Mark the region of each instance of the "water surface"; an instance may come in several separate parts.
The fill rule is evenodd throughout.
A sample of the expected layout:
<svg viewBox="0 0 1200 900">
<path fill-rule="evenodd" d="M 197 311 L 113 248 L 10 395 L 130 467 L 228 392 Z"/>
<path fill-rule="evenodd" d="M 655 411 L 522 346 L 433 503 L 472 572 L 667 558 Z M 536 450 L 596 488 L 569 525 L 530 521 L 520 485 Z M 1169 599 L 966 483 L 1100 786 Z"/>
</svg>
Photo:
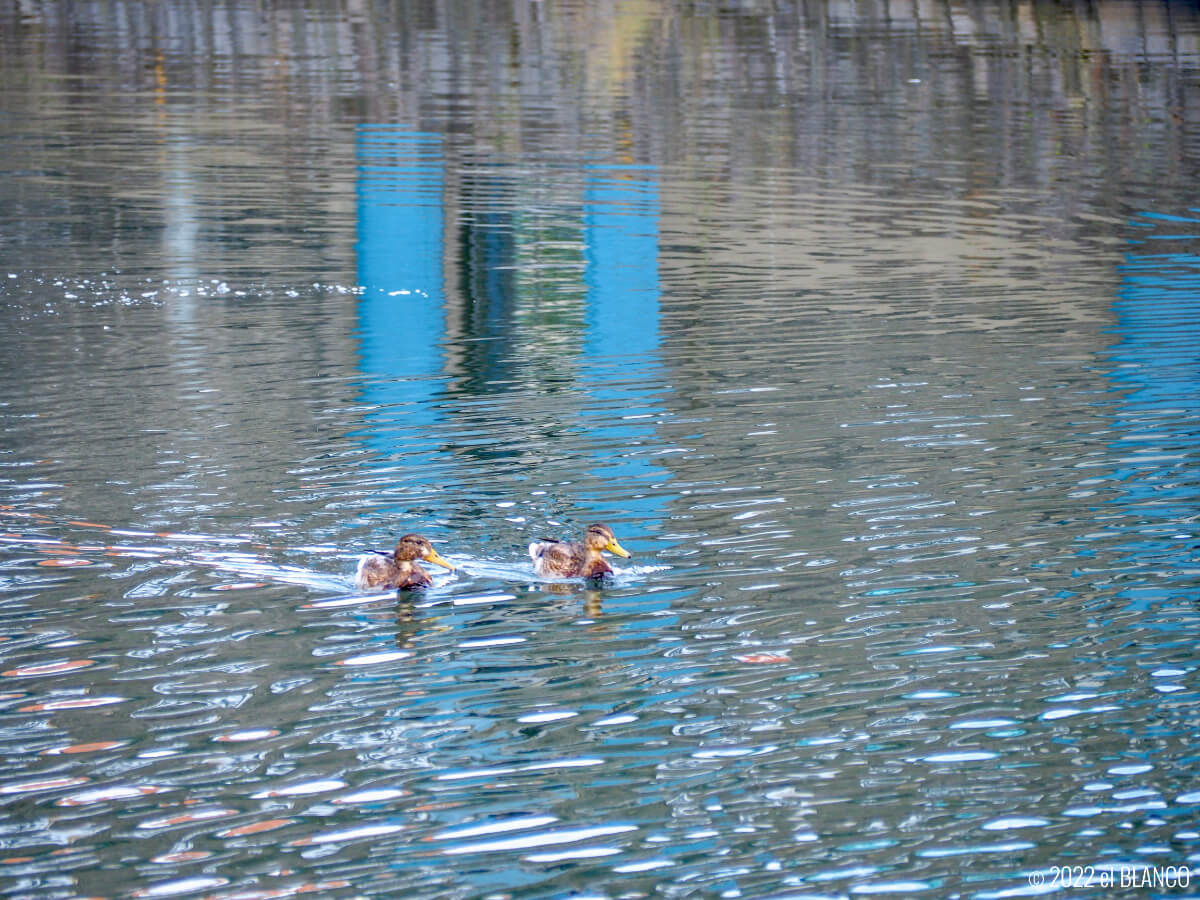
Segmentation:
<svg viewBox="0 0 1200 900">
<path fill-rule="evenodd" d="M 1200 20 L 1187 4 L 961 6 L 580 4 L 225 5 L 29 2 L 0 13 L 0 430 L 0 887 L 10 896 L 786 897 L 1039 895 L 1062 865 L 1091 867 L 1091 896 L 1151 896 L 1120 878 L 1200 863 L 1196 770 L 1200 208 L 1196 195 Z M 607 584 L 538 581 L 523 548 L 541 535 L 574 533 L 605 520 L 634 555 Z M 356 557 L 414 530 L 457 565 L 422 594 L 361 594 L 351 583 Z"/>
</svg>

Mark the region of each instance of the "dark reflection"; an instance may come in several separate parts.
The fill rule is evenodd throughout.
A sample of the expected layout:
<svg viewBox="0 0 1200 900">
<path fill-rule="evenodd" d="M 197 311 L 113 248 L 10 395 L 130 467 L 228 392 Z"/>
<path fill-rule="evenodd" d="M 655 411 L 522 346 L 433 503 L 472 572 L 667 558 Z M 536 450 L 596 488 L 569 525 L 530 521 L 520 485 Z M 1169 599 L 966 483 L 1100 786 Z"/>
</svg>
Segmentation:
<svg viewBox="0 0 1200 900">
<path fill-rule="evenodd" d="M 465 172 L 460 187 L 460 198 L 463 208 L 458 227 L 458 289 L 461 299 L 457 325 L 461 336 L 457 351 L 462 357 L 455 368 L 462 373 L 455 383 L 456 389 L 473 395 L 512 388 L 513 361 L 508 343 L 513 325 L 517 300 L 516 267 L 517 255 L 514 188 L 515 178 L 485 167 L 474 167 Z"/>
</svg>

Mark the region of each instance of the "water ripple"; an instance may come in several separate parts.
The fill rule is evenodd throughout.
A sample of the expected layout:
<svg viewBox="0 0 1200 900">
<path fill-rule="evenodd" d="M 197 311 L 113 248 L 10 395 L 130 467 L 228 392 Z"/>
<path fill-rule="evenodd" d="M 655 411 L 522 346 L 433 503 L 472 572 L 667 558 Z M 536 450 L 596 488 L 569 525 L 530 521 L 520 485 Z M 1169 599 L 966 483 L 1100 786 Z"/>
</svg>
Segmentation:
<svg viewBox="0 0 1200 900">
<path fill-rule="evenodd" d="M 1194 58 L 1195 15 L 1142 8 L 1134 26 L 1116 5 L 1025 20 L 973 8 L 870 8 L 550 4 L 534 16 L 436 2 L 400 22 L 389 9 L 312 8 L 300 17 L 239 2 L 177 18 L 116 2 L 0 9 L 0 77 L 8 112 L 0 227 L 10 257 L 0 275 L 0 753 L 0 878 L 20 896 L 545 896 L 584 891 L 643 896 L 1008 896 L 1032 891 L 1028 876 L 1071 858 L 1113 873 L 1195 861 L 1196 558 L 1196 211 L 1181 207 L 1195 144 L 1177 90 Z M 524 547 L 544 534 L 576 534 L 607 521 L 634 555 L 603 582 L 536 578 Z M 352 585 L 356 557 L 417 530 L 456 566 L 425 591 L 360 593 Z"/>
</svg>

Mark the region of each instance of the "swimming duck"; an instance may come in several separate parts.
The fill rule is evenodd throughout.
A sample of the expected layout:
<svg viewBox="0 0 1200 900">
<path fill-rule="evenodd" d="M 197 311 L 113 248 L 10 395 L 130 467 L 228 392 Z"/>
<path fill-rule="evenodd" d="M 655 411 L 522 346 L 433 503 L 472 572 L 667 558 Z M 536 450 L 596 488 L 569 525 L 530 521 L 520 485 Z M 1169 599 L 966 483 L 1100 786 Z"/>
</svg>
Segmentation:
<svg viewBox="0 0 1200 900">
<path fill-rule="evenodd" d="M 625 558 L 632 556 L 618 543 L 611 529 L 606 525 L 597 523 L 588 526 L 583 542 L 570 542 L 553 539 L 544 539 L 531 543 L 528 548 L 537 575 L 547 577 L 575 577 L 594 578 L 603 576 L 613 571 L 601 554 L 604 550 Z"/>
<path fill-rule="evenodd" d="M 433 582 L 427 572 L 416 561 L 424 560 L 454 571 L 454 566 L 439 555 L 428 540 L 418 535 L 410 534 L 401 537 L 392 554 L 376 551 L 360 560 L 356 574 L 356 587 L 363 590 L 378 589 L 407 589 L 429 587 Z"/>
</svg>

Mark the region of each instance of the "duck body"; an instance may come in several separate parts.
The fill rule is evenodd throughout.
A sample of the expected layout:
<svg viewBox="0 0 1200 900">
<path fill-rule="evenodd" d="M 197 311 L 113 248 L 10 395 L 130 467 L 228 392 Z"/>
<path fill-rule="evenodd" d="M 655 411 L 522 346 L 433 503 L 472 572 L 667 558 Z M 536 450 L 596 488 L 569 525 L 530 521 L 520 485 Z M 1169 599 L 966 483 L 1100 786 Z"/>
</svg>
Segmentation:
<svg viewBox="0 0 1200 900">
<path fill-rule="evenodd" d="M 543 577 L 569 577 L 599 578 L 612 573 L 612 569 L 602 554 L 607 551 L 628 559 L 631 555 L 617 541 L 612 531 L 608 526 L 599 523 L 588 526 L 582 543 L 555 539 L 544 539 L 531 543 L 528 549 L 536 574 Z"/>
<path fill-rule="evenodd" d="M 417 561 L 428 561 L 453 571 L 454 567 L 437 553 L 428 540 L 418 535 L 406 535 L 399 540 L 394 551 L 390 554 L 377 551 L 360 559 L 357 569 L 355 583 L 357 588 L 363 590 L 375 590 L 392 589 L 406 590 L 427 587 L 433 584 L 431 577 Z"/>
</svg>

